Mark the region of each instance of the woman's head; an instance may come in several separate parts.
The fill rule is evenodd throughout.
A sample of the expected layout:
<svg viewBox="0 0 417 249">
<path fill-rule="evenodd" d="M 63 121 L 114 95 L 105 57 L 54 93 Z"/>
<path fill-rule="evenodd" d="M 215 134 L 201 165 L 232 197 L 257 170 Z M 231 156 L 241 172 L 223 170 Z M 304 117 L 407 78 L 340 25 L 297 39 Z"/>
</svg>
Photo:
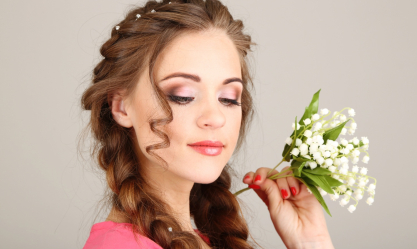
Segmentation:
<svg viewBox="0 0 417 249">
<path fill-rule="evenodd" d="M 234 20 L 224 5 L 214 0 L 196 0 L 163 2 L 149 1 L 142 7 L 132 9 L 118 25 L 120 29 L 113 29 L 111 38 L 100 48 L 104 58 L 94 69 L 93 83 L 82 96 L 83 109 L 91 110 L 90 126 L 96 141 L 93 154 L 97 154 L 99 164 L 106 174 L 108 184 L 113 193 L 112 198 L 113 206 L 123 213 L 139 232 L 151 238 L 165 248 L 186 248 L 196 246 L 192 235 L 185 233 L 169 233 L 166 227 L 172 227 L 176 232 L 180 227 L 169 211 L 147 180 L 147 176 L 156 176 L 163 164 L 167 178 L 156 185 L 171 181 L 197 183 L 193 186 L 190 199 L 191 213 L 199 230 L 207 234 L 214 246 L 233 248 L 251 248 L 246 242 L 248 234 L 245 222 L 239 213 L 239 205 L 230 190 L 230 179 L 227 162 L 235 150 L 240 148 L 252 114 L 251 79 L 248 70 L 246 55 L 252 45 L 251 38 L 243 33 L 243 23 L 239 20 Z M 204 140 L 216 140 L 224 144 L 223 151 L 217 156 L 202 155 L 187 145 Z M 177 98 L 172 96 L 192 98 Z"/>
<path fill-rule="evenodd" d="M 146 147 L 164 140 L 152 131 L 148 120 L 166 117 L 167 113 L 162 109 L 149 77 L 147 69 L 141 75 L 135 89 L 131 92 L 129 97 L 122 101 L 123 93 L 113 95 L 112 107 L 113 117 L 118 124 L 126 128 L 131 128 L 135 141 L 138 145 L 137 151 L 142 168 L 153 182 L 159 181 L 158 186 L 168 182 L 211 183 L 218 178 L 235 149 L 240 129 L 242 117 L 241 96 L 243 88 L 239 55 L 233 42 L 222 29 L 211 29 L 184 33 L 170 42 L 159 55 L 153 68 L 155 84 L 159 87 L 168 101 L 172 110 L 173 120 L 159 129 L 168 135 L 169 146 L 154 152 L 169 164 L 163 169 L 159 166 L 161 162 L 146 152 Z M 219 155 L 206 155 L 199 153 L 188 145 L 205 140 L 220 141 L 224 146 Z"/>
</svg>

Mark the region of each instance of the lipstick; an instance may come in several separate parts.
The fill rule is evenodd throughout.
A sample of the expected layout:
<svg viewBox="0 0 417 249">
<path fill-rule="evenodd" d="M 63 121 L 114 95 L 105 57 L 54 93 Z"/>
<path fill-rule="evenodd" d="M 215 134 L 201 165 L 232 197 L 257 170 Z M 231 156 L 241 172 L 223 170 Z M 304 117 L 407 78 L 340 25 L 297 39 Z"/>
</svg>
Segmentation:
<svg viewBox="0 0 417 249">
<path fill-rule="evenodd" d="M 204 140 L 206 141 L 202 141 L 191 144 L 188 144 L 188 147 L 189 146 L 196 151 L 204 155 L 213 156 L 219 155 L 221 153 L 224 146 L 221 142 L 217 141 Z"/>
</svg>

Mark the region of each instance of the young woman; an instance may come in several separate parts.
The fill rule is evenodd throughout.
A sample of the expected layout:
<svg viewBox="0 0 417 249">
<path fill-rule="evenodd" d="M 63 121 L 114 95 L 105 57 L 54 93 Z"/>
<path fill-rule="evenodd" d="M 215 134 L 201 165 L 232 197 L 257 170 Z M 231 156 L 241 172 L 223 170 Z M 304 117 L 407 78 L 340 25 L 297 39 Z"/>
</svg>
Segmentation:
<svg viewBox="0 0 417 249">
<path fill-rule="evenodd" d="M 153 0 L 146 2 L 145 6 L 132 9 L 112 31 L 111 38 L 102 45 L 100 52 L 104 58 L 94 69 L 93 83 L 82 95 L 82 108 L 91 111 L 90 129 L 95 140 L 93 153 L 105 174 L 111 193 L 112 210 L 106 220 L 93 225 L 84 249 L 135 248 L 255 248 L 247 241 L 249 232 L 236 197 L 230 192 L 231 182 L 229 159 L 242 145 L 253 114 L 253 105 L 251 95 L 252 83 L 246 56 L 254 44 L 249 35 L 243 33 L 244 26 L 240 20 L 234 20 L 227 8 L 217 0 L 176 0 L 157 2 Z M 269 168 L 262 167 L 245 175 L 243 182 L 251 186 L 268 207 L 271 219 L 278 234 L 288 248 L 333 248 L 321 205 L 307 190 L 306 186 L 291 177 L 283 178 L 274 181 L 266 179 Z M 191 217 L 198 228 L 193 230 Z"/>
</svg>

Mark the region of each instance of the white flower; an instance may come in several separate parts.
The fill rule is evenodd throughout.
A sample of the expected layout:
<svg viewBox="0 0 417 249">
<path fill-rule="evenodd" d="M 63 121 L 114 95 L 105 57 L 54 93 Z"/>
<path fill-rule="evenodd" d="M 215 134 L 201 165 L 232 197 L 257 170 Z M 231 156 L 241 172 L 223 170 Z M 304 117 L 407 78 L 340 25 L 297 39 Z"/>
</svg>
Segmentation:
<svg viewBox="0 0 417 249">
<path fill-rule="evenodd" d="M 338 156 L 338 152 L 331 154 L 331 158 L 334 159 Z"/>
<path fill-rule="evenodd" d="M 368 187 L 368 191 L 376 190 L 374 189 L 376 188 L 375 184 L 370 184 Z"/>
<path fill-rule="evenodd" d="M 313 169 L 317 167 L 317 163 L 313 161 L 310 161 L 309 167 L 310 165 L 311 169 Z"/>
<path fill-rule="evenodd" d="M 316 159 L 320 158 L 321 157 L 321 153 L 317 151 L 318 152 L 314 152 L 313 154 L 313 158 Z"/>
<path fill-rule="evenodd" d="M 346 147 L 349 151 L 355 148 L 354 147 L 353 145 L 349 143 Z"/>
<path fill-rule="evenodd" d="M 317 122 L 315 125 L 315 129 L 316 131 L 321 129 L 322 127 L 322 123 L 321 122 Z"/>
<path fill-rule="evenodd" d="M 356 207 L 354 205 L 350 205 L 348 208 L 348 211 L 352 213 L 355 211 Z"/>
<path fill-rule="evenodd" d="M 301 150 L 300 152 L 301 156 L 306 157 L 308 153 L 308 150 Z"/>
<path fill-rule="evenodd" d="M 292 123 L 292 129 L 295 130 L 295 123 Z M 300 126 L 298 122 L 297 124 L 297 130 L 301 129 L 300 128 Z"/>
<path fill-rule="evenodd" d="M 368 163 L 370 158 L 368 157 L 370 156 L 364 156 L 362 160 L 362 162 L 367 163 Z"/>
<path fill-rule="evenodd" d="M 320 119 L 320 115 L 319 114 L 315 114 L 312 116 L 312 120 L 314 121 L 318 121 L 316 120 Z"/>
<path fill-rule="evenodd" d="M 366 144 L 362 146 L 363 149 L 368 150 L 369 148 L 369 144 Z"/>
<path fill-rule="evenodd" d="M 341 153 L 345 155 L 349 154 L 350 152 L 348 148 L 344 148 L 340 150 Z"/>
<path fill-rule="evenodd" d="M 335 192 L 335 194 L 329 194 L 330 199 L 334 201 L 338 199 L 339 198 L 339 194 Z"/>
<path fill-rule="evenodd" d="M 352 140 L 352 141 L 354 145 L 358 145 L 359 143 L 359 139 L 356 137 L 355 136 Z"/>
<path fill-rule="evenodd" d="M 354 157 L 352 160 L 353 165 L 354 164 L 357 164 L 359 160 L 359 157 Z"/>
<path fill-rule="evenodd" d="M 295 155 L 293 156 L 298 156 L 299 152 L 300 153 L 299 149 L 295 148 L 293 148 L 293 151 L 292 149 L 291 154 Z"/>
<path fill-rule="evenodd" d="M 361 137 L 362 143 L 366 145 L 367 144 L 369 144 L 369 141 L 367 137 Z"/>
<path fill-rule="evenodd" d="M 342 164 L 343 163 L 347 163 L 348 161 L 348 159 L 344 156 L 343 156 L 340 158 Z"/>
<path fill-rule="evenodd" d="M 347 119 L 345 115 L 341 114 L 340 117 L 339 117 L 341 122 L 347 121 L 345 120 Z"/>
<path fill-rule="evenodd" d="M 327 150 L 327 146 L 324 144 L 320 146 L 319 149 L 322 153 Z"/>
<path fill-rule="evenodd" d="M 362 175 L 366 175 L 368 170 L 367 168 L 363 167 L 362 168 L 360 171 L 360 172 Z"/>
<path fill-rule="evenodd" d="M 311 123 L 311 119 L 308 118 L 303 121 L 305 125 L 309 125 Z"/>
<path fill-rule="evenodd" d="M 316 159 L 316 162 L 320 165 L 324 163 L 324 158 L 320 156 L 320 157 Z"/>
<path fill-rule="evenodd" d="M 326 108 L 322 109 L 320 111 L 321 116 L 322 115 L 327 115 L 329 112 L 330 111 Z"/>
<path fill-rule="evenodd" d="M 357 128 L 357 123 L 352 123 L 351 126 L 352 129 L 356 130 Z"/>
<path fill-rule="evenodd" d="M 355 179 L 351 177 L 348 178 L 348 183 L 347 184 L 348 186 L 352 186 L 355 182 Z"/>
<path fill-rule="evenodd" d="M 326 159 L 325 162 L 326 166 L 332 166 L 333 162 L 333 160 L 331 159 Z"/>
<path fill-rule="evenodd" d="M 347 169 L 343 168 L 339 170 L 339 173 L 345 175 L 347 175 L 348 171 Z"/>
<path fill-rule="evenodd" d="M 312 158 L 308 155 L 304 155 L 305 158 L 310 159 Z"/>
<path fill-rule="evenodd" d="M 347 189 L 346 185 L 341 185 L 338 187 L 339 191 L 340 191 L 344 193 Z"/>
<path fill-rule="evenodd" d="M 323 188 L 318 187 L 317 188 L 322 196 L 328 195 L 327 194 L 327 192 L 322 189 Z"/>
<path fill-rule="evenodd" d="M 355 132 L 355 130 L 351 128 L 348 130 L 348 134 L 351 135 L 353 135 Z"/>
<path fill-rule="evenodd" d="M 311 155 L 312 153 L 313 155 L 314 158 L 314 155 L 317 151 L 318 153 L 318 144 L 314 143 L 312 145 L 311 143 L 309 150 Z"/>
<path fill-rule="evenodd" d="M 307 130 L 304 132 L 304 136 L 308 138 L 310 138 L 312 135 L 312 131 L 311 130 Z"/>
<path fill-rule="evenodd" d="M 313 140 L 311 140 L 313 139 L 309 137 L 309 139 L 308 137 L 305 143 L 309 145 L 311 145 Z"/>
<path fill-rule="evenodd" d="M 334 161 L 334 165 L 337 166 L 339 166 L 341 163 L 341 159 L 340 158 L 336 158 Z"/>
<path fill-rule="evenodd" d="M 344 198 L 339 202 L 342 207 L 346 205 L 349 201 L 348 199 Z"/>
<path fill-rule="evenodd" d="M 340 178 L 339 175 L 333 174 L 332 173 L 332 177 L 335 179 L 339 179 Z"/>
<path fill-rule="evenodd" d="M 353 116 L 351 117 L 355 116 L 355 112 L 353 108 L 350 108 L 348 111 L 349 116 Z"/>
<path fill-rule="evenodd" d="M 303 151 L 308 152 L 308 145 L 304 143 L 303 143 L 299 146 L 299 149 L 301 152 L 305 152 Z"/>
<path fill-rule="evenodd" d="M 329 170 L 330 171 L 333 173 L 335 172 L 336 168 L 335 166 L 331 166 L 328 168 Z"/>
<path fill-rule="evenodd" d="M 353 174 L 354 173 L 358 173 L 358 171 L 359 169 L 357 165 L 354 165 L 352 169 Z"/>
<path fill-rule="evenodd" d="M 297 138 L 295 143 L 297 147 L 301 145 L 302 144 L 302 140 Z"/>
<path fill-rule="evenodd" d="M 342 128 L 342 130 L 340 134 L 342 135 L 346 135 L 347 131 L 347 129 L 346 128 Z"/>
<path fill-rule="evenodd" d="M 293 140 L 291 139 L 293 138 L 288 137 L 285 142 L 287 143 L 285 144 L 291 145 Z"/>
<path fill-rule="evenodd" d="M 375 190 L 368 190 L 368 192 L 370 196 L 374 196 L 375 194 Z"/>
<path fill-rule="evenodd" d="M 325 158 L 329 158 L 331 154 L 330 153 L 329 151 L 325 151 L 323 154 L 323 155 Z M 331 159 L 330 158 L 330 160 L 331 160 Z"/>
<path fill-rule="evenodd" d="M 349 170 L 349 166 L 347 162 L 343 162 L 345 163 L 342 163 L 341 168 L 344 169 Z"/>
<path fill-rule="evenodd" d="M 345 192 L 345 195 L 350 196 L 352 195 L 352 191 L 350 190 L 349 190 Z M 347 196 L 346 198 L 348 198 Z"/>
<path fill-rule="evenodd" d="M 366 203 L 370 205 L 374 202 L 374 198 L 371 197 L 367 198 L 367 199 Z"/>
<path fill-rule="evenodd" d="M 348 142 L 346 139 L 341 139 L 341 143 L 343 146 L 347 146 Z"/>
<path fill-rule="evenodd" d="M 352 153 L 355 157 L 358 157 L 360 155 L 360 151 L 358 149 L 354 149 Z"/>
</svg>

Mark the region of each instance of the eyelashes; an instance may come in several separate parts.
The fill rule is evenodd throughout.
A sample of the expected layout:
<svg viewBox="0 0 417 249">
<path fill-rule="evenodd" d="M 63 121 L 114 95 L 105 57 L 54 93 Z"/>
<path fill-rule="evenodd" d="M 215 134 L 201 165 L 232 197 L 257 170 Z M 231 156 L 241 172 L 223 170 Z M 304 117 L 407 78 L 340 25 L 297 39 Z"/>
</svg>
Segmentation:
<svg viewBox="0 0 417 249">
<path fill-rule="evenodd" d="M 190 103 L 194 98 L 195 97 L 185 97 L 172 95 L 168 95 L 168 100 L 177 104 L 182 105 L 186 105 Z M 241 106 L 241 103 L 236 100 L 225 98 L 219 98 L 223 103 L 228 103 L 224 106 L 228 107 L 239 106 Z"/>
</svg>

